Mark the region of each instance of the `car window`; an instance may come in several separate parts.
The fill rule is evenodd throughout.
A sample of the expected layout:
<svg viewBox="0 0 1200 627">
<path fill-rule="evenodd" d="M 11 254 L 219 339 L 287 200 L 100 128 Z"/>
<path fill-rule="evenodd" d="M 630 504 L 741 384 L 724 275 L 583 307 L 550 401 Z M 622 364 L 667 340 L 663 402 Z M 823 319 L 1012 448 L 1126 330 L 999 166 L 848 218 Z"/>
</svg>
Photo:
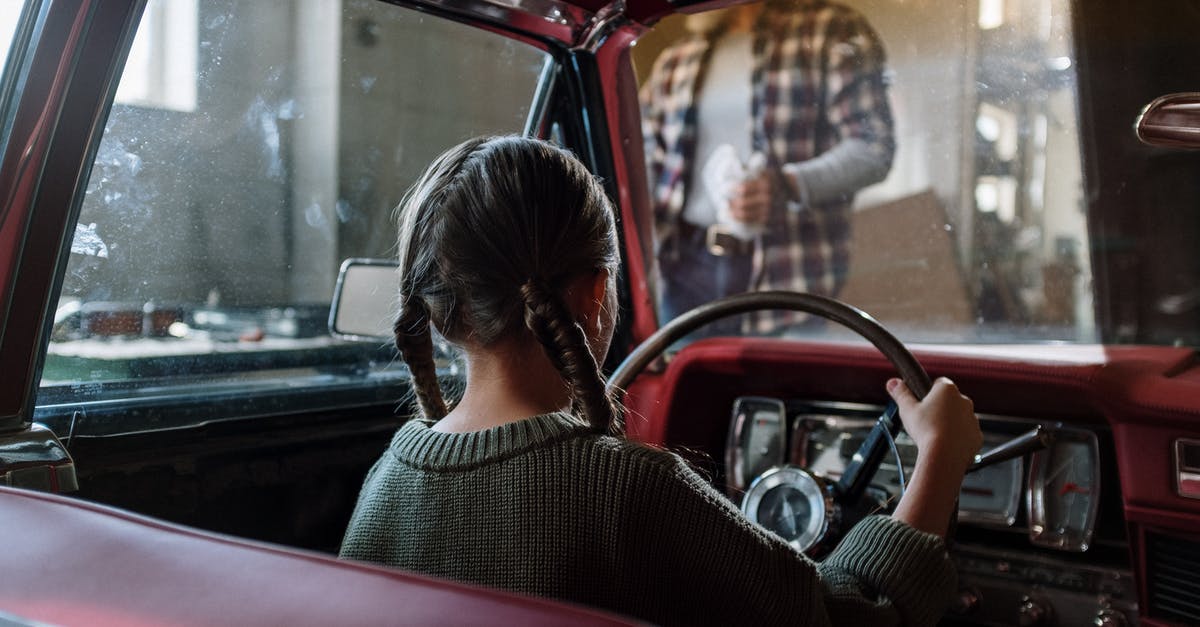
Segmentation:
<svg viewBox="0 0 1200 627">
<path fill-rule="evenodd" d="M 253 394 L 301 390 L 305 409 L 340 402 L 334 391 L 395 385 L 406 376 L 389 346 L 345 343 L 330 337 L 326 323 L 340 263 L 351 257 L 390 257 L 394 252 L 393 207 L 430 160 L 450 145 L 479 134 L 520 133 L 526 126 L 537 84 L 549 58 L 547 52 L 500 35 L 383 2 L 355 0 L 339 3 L 309 1 L 151 0 L 144 11 L 84 192 L 42 375 L 37 412 L 44 417 L 80 401 L 181 402 L 224 395 L 235 405 L 210 405 L 205 419 L 257 413 Z M 395 398 L 396 392 L 366 392 Z"/>
<path fill-rule="evenodd" d="M 4 66 L 7 62 L 13 40 L 25 3 L 11 0 L 7 2 L 0 3 L 0 67 Z"/>
<path fill-rule="evenodd" d="M 838 297 L 871 313 L 905 340 L 955 343 L 1092 342 L 1099 339 L 1083 176 L 1078 94 L 1068 0 L 972 0 L 914 5 L 896 0 L 847 0 L 843 3 L 769 3 L 668 19 L 640 40 L 633 54 L 640 81 L 651 198 L 655 208 L 660 319 L 670 319 L 700 302 L 751 289 L 792 289 Z M 840 329 L 795 315 L 770 314 L 732 322 L 709 332 L 845 338 Z M 739 183 L 767 184 L 758 202 Z"/>
<path fill-rule="evenodd" d="M 20 94 L 29 71 L 27 58 L 21 53 L 26 42 L 34 38 L 34 33 L 40 28 L 45 16 L 45 3 L 36 1 L 24 2 L 10 0 L 6 2 L 0 2 L 0 96 L 14 96 Z M 13 110 L 0 111 L 0 139 L 7 143 Z"/>
</svg>

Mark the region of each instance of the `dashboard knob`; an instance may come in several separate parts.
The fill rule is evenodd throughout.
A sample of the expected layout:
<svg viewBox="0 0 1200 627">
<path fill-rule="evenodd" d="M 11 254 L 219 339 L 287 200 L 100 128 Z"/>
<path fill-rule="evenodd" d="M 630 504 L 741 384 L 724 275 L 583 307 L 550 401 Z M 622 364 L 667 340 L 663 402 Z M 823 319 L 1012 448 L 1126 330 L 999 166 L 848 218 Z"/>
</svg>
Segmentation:
<svg viewBox="0 0 1200 627">
<path fill-rule="evenodd" d="M 981 601 L 981 596 L 978 590 L 973 587 L 966 587 L 960 589 L 950 608 L 951 612 L 958 615 L 967 615 L 972 613 L 978 609 Z"/>
<path fill-rule="evenodd" d="M 1052 612 L 1051 608 L 1044 601 L 1032 598 L 1028 596 L 1024 596 L 1021 601 L 1018 611 L 1018 624 L 1022 627 L 1046 627 L 1053 625 Z"/>
<path fill-rule="evenodd" d="M 1119 611 L 1111 609 L 1101 609 L 1093 620 L 1094 627 L 1125 627 L 1128 621 L 1124 614 Z"/>
</svg>

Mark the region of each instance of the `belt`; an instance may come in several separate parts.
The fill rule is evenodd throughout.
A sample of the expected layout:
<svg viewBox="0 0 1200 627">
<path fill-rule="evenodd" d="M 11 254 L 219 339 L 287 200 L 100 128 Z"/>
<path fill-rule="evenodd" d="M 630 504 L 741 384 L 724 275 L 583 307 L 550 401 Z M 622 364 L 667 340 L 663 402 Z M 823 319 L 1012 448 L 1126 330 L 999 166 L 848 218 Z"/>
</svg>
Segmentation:
<svg viewBox="0 0 1200 627">
<path fill-rule="evenodd" d="M 684 221 L 679 221 L 679 233 L 680 239 L 691 243 L 698 243 L 702 242 L 709 253 L 715 256 L 748 256 L 753 254 L 755 250 L 755 240 L 744 240 L 735 235 L 729 227 L 721 224 L 716 224 L 705 227 L 694 225 Z"/>
</svg>

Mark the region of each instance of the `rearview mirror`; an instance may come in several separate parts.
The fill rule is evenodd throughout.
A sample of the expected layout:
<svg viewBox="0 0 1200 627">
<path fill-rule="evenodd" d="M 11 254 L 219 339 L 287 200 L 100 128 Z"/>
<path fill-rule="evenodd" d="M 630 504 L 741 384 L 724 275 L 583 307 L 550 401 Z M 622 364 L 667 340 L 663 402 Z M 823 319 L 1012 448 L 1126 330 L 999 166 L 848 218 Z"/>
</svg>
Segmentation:
<svg viewBox="0 0 1200 627">
<path fill-rule="evenodd" d="M 393 335 L 392 328 L 398 289 L 397 262 L 383 259 L 366 259 L 352 258 L 343 262 L 336 285 L 329 317 L 329 328 L 332 335 L 341 339 L 377 343 L 391 341 Z"/>
<path fill-rule="evenodd" d="M 1193 148 L 1200 148 L 1200 92 L 1170 94 L 1157 98 L 1145 107 L 1139 116 L 1135 126 L 1138 139 L 1147 144 L 1158 146 Z"/>
</svg>

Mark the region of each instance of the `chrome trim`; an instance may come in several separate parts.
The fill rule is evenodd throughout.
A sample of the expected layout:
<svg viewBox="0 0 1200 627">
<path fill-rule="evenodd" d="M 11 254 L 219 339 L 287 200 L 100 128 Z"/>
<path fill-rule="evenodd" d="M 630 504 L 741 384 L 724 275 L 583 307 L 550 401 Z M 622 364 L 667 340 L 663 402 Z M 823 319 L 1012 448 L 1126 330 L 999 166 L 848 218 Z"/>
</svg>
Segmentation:
<svg viewBox="0 0 1200 627">
<path fill-rule="evenodd" d="M 577 6 L 556 0 L 417 0 L 411 3 L 417 6 L 425 6 L 457 15 L 478 19 L 517 30 L 554 38 L 566 44 L 571 44 L 578 40 L 593 19 L 593 14 Z"/>
<path fill-rule="evenodd" d="M 590 53 L 595 53 L 604 43 L 611 34 L 630 21 L 624 16 L 625 6 L 625 0 L 616 0 L 600 10 L 593 18 L 580 37 L 577 47 Z"/>
<path fill-rule="evenodd" d="M 1055 427 L 1057 442 L 1049 449 L 1036 452 L 1031 456 L 1027 495 L 1027 507 L 1029 519 L 1029 540 L 1036 545 L 1065 551 L 1084 552 L 1089 548 L 1094 531 L 1101 493 L 1101 476 L 1098 438 L 1094 432 L 1085 429 L 1065 427 L 1058 423 Z M 1045 484 L 1054 477 L 1045 477 L 1046 472 L 1058 472 L 1046 468 L 1047 458 L 1060 447 L 1071 443 L 1087 445 L 1092 461 L 1087 514 L 1078 538 L 1072 539 L 1069 534 L 1047 529 L 1046 512 L 1047 497 Z"/>
<path fill-rule="evenodd" d="M 1191 92 L 1164 94 L 1148 103 L 1139 114 L 1135 122 L 1136 135 L 1141 142 L 1153 146 L 1184 148 L 1200 148 L 1200 128 L 1196 128 L 1200 121 L 1200 93 Z"/>
<path fill-rule="evenodd" d="M 64 493 L 78 490 L 78 483 L 73 460 L 66 448 L 50 428 L 38 423 L 30 423 L 25 430 L 4 434 L 0 440 L 0 485 L 53 492 Z"/>
<path fill-rule="evenodd" d="M 727 494 L 743 490 L 755 479 L 754 472 L 758 467 L 766 466 L 768 468 L 784 465 L 786 458 L 787 411 L 784 402 L 776 398 L 747 396 L 737 398 L 734 402 L 726 443 L 725 460 Z M 777 455 L 763 464 L 749 464 L 751 455 L 747 452 L 754 429 L 753 414 L 759 411 L 773 411 L 778 412 L 777 430 L 771 436 L 776 444 Z M 771 451 L 767 450 L 759 454 L 764 457 Z"/>
<path fill-rule="evenodd" d="M 796 402 L 807 408 L 813 408 L 825 411 L 851 411 L 877 415 L 885 409 L 885 405 L 838 401 L 808 400 L 800 400 Z M 981 413 L 976 412 L 977 417 L 982 421 L 1000 422 L 1010 424 L 1033 425 L 1047 425 L 1062 424 L 1062 420 L 1054 419 L 1037 419 L 1005 415 Z M 1065 427 L 1096 432 L 1106 432 L 1111 430 L 1106 424 L 1089 424 L 1076 427 Z M 868 420 L 872 425 L 876 419 L 872 417 Z M 832 415 L 841 419 L 845 416 L 838 414 Z"/>
<path fill-rule="evenodd" d="M 1055 555 L 1009 549 L 998 549 L 974 543 L 957 543 L 952 552 L 957 567 L 960 582 L 980 583 L 989 580 L 993 583 L 1005 582 L 1012 585 L 1014 589 L 1027 590 L 1032 583 L 1043 592 L 1052 594 L 1067 591 L 1095 601 L 1098 607 L 1107 603 L 1126 611 L 1136 613 L 1138 609 L 1136 587 L 1133 571 L 1129 569 L 1095 565 Z M 1071 599 L 1077 602 L 1083 599 Z"/>
<path fill-rule="evenodd" d="M 1016 481 L 1012 504 L 1006 503 L 1004 513 L 960 511 L 960 521 L 1026 535 L 1032 544 L 1059 550 L 1081 552 L 1093 545 L 1124 547 L 1125 543 L 1109 538 L 1095 536 L 1099 504 L 1104 497 L 1100 486 L 1101 465 L 1105 462 L 1099 458 L 1099 434 L 1111 433 L 1111 428 L 1101 424 L 1086 424 L 1065 426 L 1062 422 L 993 414 L 977 414 L 980 421 L 1005 430 L 1026 427 L 1043 426 L 1050 434 L 1063 433 L 1063 443 L 1078 442 L 1082 438 L 1092 443 L 1095 466 L 1087 524 L 1081 541 L 1065 541 L 1043 528 L 1035 528 L 1035 520 L 1027 519 L 1018 525 L 1021 500 L 1025 503 L 1028 515 L 1032 513 L 1031 487 L 1035 477 L 1030 473 L 1032 464 L 1020 459 L 1011 471 Z M 883 411 L 883 405 L 837 401 L 789 400 L 790 445 L 787 462 L 812 470 L 817 460 L 807 458 L 809 443 L 815 434 L 814 425 L 821 424 L 824 429 L 848 432 L 868 430 L 874 423 L 874 416 Z M 1013 435 L 985 430 L 985 443 L 1000 444 Z M 887 459 L 879 468 L 884 472 L 894 470 L 894 465 Z M 1200 482 L 1200 467 L 1193 471 Z M 1183 468 L 1184 478 L 1188 478 L 1189 468 Z M 1043 505 L 1047 495 L 1038 494 Z M 1188 440 L 1199 447 L 1200 440 Z M 1178 447 L 1175 458 L 1182 458 Z"/>
<path fill-rule="evenodd" d="M 746 493 L 741 505 L 741 511 L 749 520 L 770 531 L 758 518 L 758 509 L 763 498 L 774 489 L 786 486 L 796 490 L 807 499 L 811 515 L 809 523 L 798 537 L 786 542 L 798 550 L 804 552 L 819 544 L 823 540 L 828 529 L 836 514 L 836 506 L 824 481 L 801 468 L 794 466 L 779 466 L 770 469 L 754 480 Z"/>
<path fill-rule="evenodd" d="M 362 258 L 346 258 L 340 266 L 336 281 L 327 322 L 327 327 L 331 336 L 342 340 L 362 343 L 381 344 L 389 344 L 394 341 L 393 337 L 365 335 L 344 332 L 339 329 L 337 322 L 341 304 L 347 270 L 354 266 L 368 266 L 398 268 L 400 262 L 390 259 Z M 399 279 L 397 274 L 397 285 Z"/>
<path fill-rule="evenodd" d="M 974 461 L 967 469 L 967 474 L 980 470 L 989 466 L 1002 463 L 1019 458 L 1023 459 L 1028 454 L 1051 447 L 1054 442 L 1054 431 L 1046 428 L 1043 424 L 1039 424 L 1032 430 L 997 446 L 986 452 L 981 452 L 974 457 Z"/>
<path fill-rule="evenodd" d="M 879 405 L 862 403 L 835 401 L 813 401 L 803 400 L 802 403 L 807 406 L 832 411 L 853 411 L 878 414 L 884 410 L 884 405 Z"/>
<path fill-rule="evenodd" d="M 967 613 L 954 617 L 953 624 L 974 625 L 1017 625 L 1017 609 L 1022 596 L 1036 595 L 1053 607 L 1055 621 L 1046 625 L 1092 625 L 1095 618 L 1105 610 L 1119 611 L 1134 624 L 1138 622 L 1138 591 L 1132 571 L 1127 567 L 1097 566 L 1062 555 L 1053 555 L 1031 550 L 1019 551 L 993 548 L 989 545 L 970 543 L 957 543 L 950 553 L 957 569 L 960 591 L 972 591 L 981 601 Z"/>
<path fill-rule="evenodd" d="M 818 432 L 837 434 L 839 438 L 863 436 L 873 427 L 875 420 L 866 418 L 846 417 L 833 414 L 800 412 L 791 416 L 791 435 L 792 443 L 787 462 L 805 468 L 812 472 L 824 473 L 831 477 L 838 476 L 845 468 L 829 467 L 828 460 L 819 467 L 814 466 L 821 460 L 808 458 L 809 446 Z M 1023 459 L 1007 460 L 997 465 L 1011 464 L 1005 468 L 996 468 L 990 472 L 1008 472 L 1004 477 L 1008 493 L 1003 493 L 1002 509 L 998 511 L 970 510 L 960 505 L 959 521 L 995 527 L 1010 528 L 1015 524 L 1020 504 L 1025 492 L 1025 468 Z M 897 445 L 905 461 L 906 472 L 911 473 L 911 454 L 915 446 L 905 435 L 900 435 Z M 996 447 L 1009 441 L 1009 435 L 989 432 L 984 435 L 985 446 Z M 890 455 L 885 457 L 879 468 L 880 473 L 896 473 L 896 464 Z M 845 403 L 842 409 L 869 411 L 871 406 Z M 883 486 L 893 498 L 900 497 L 895 485 L 888 484 Z M 838 459 L 843 465 L 847 459 L 837 452 Z"/>
<path fill-rule="evenodd" d="M 1194 466 L 1189 466 L 1184 463 L 1184 448 L 1191 446 L 1200 448 L 1200 440 L 1185 438 L 1176 438 L 1174 445 L 1174 457 L 1173 461 L 1175 480 L 1175 486 L 1177 495 L 1183 498 L 1194 499 L 1200 499 L 1200 467 Z M 1195 489 L 1185 489 L 1184 485 L 1185 481 L 1196 484 Z"/>
<path fill-rule="evenodd" d="M 1024 491 L 1025 466 L 1023 456 L 1002 462 L 996 465 L 1012 464 L 1007 480 L 1012 488 L 1012 495 L 1005 504 L 1006 508 L 1002 513 L 965 509 L 961 502 L 961 494 L 958 515 L 958 521 L 976 524 L 1006 527 L 1012 527 L 1016 521 Z M 1002 444 L 1005 438 L 997 437 L 1001 442 Z M 989 438 L 985 433 L 985 444 Z"/>
<path fill-rule="evenodd" d="M 955 552 L 961 556 L 984 558 L 997 561 L 1020 561 L 1048 568 L 1057 568 L 1097 577 L 1101 579 L 1113 579 L 1120 578 L 1132 580 L 1134 574 L 1127 568 L 1116 568 L 1096 565 L 1085 562 L 1076 561 L 1077 558 L 1068 558 L 1057 555 L 1002 548 L 996 548 L 974 543 L 960 542 L 955 544 Z"/>
<path fill-rule="evenodd" d="M 530 137 L 540 137 L 540 132 L 545 122 L 549 110 L 550 100 L 555 84 L 558 75 L 556 71 L 559 66 L 555 58 L 548 55 L 545 60 L 536 85 L 529 112 L 523 130 L 523 135 Z"/>
</svg>

